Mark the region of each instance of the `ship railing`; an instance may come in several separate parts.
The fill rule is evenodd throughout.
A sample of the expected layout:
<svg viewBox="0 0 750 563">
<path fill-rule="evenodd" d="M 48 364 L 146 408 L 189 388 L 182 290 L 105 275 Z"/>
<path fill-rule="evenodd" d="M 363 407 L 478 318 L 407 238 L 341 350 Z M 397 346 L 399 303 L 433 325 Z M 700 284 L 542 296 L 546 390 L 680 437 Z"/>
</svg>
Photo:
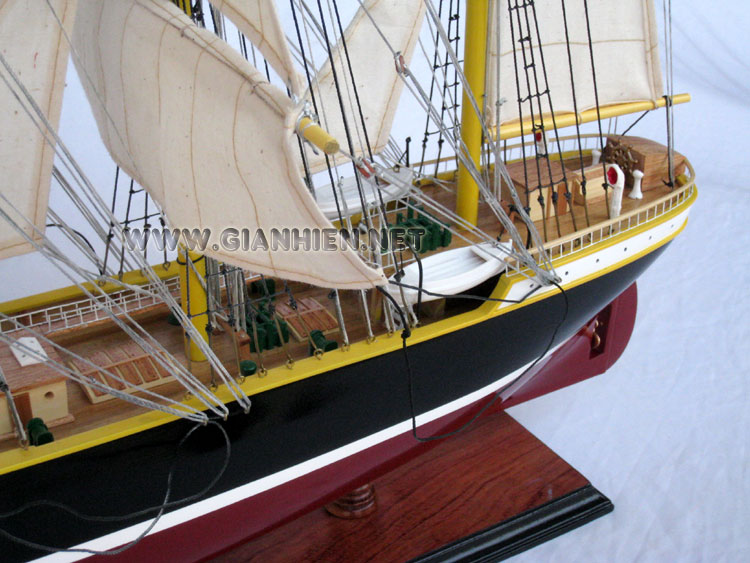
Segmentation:
<svg viewBox="0 0 750 563">
<path fill-rule="evenodd" d="M 559 159 L 560 155 L 566 158 L 575 157 L 579 152 L 579 135 L 570 135 L 548 140 L 547 147 L 547 152 L 551 160 Z M 521 160 L 525 157 L 527 158 L 536 154 L 534 148 L 535 140 L 506 145 L 503 141 L 501 154 L 503 162 L 507 164 Z M 599 134 L 580 134 L 580 151 L 587 153 L 594 149 L 600 149 L 603 143 L 606 144 L 606 137 L 600 137 Z M 494 195 L 499 199 L 501 198 L 501 186 L 496 185 L 492 187 Z"/>
<path fill-rule="evenodd" d="M 41 309 L 20 313 L 7 319 L 0 320 L 0 332 L 12 332 L 18 329 L 19 325 L 41 331 L 45 333 L 71 328 L 110 318 L 99 301 L 90 298 L 65 303 Z M 160 299 L 154 296 L 156 288 L 155 284 L 144 284 L 141 292 L 125 289 L 108 294 L 110 298 L 114 303 L 113 308 L 115 313 L 120 310 L 132 313 L 160 303 Z M 179 277 L 174 277 L 161 281 L 173 295 L 179 292 Z"/>
<path fill-rule="evenodd" d="M 686 159 L 687 180 L 682 186 L 653 201 L 647 206 L 635 209 L 616 217 L 544 244 L 551 260 L 555 260 L 580 253 L 585 250 L 602 242 L 637 228 L 645 224 L 652 222 L 685 203 L 693 195 L 695 188 L 695 174 L 691 164 Z M 518 269 L 513 268 L 513 272 L 508 273 L 508 278 L 518 275 Z M 531 252 L 536 255 L 536 250 Z"/>
<path fill-rule="evenodd" d="M 451 174 L 455 173 L 457 166 L 455 154 L 435 159 L 427 160 L 420 164 L 414 165 L 416 170 L 422 169 L 427 178 L 437 177 L 443 174 Z M 550 159 L 558 159 L 560 154 L 567 158 L 579 152 L 579 138 L 576 134 L 548 140 L 547 146 Z M 505 140 L 500 143 L 500 150 L 502 161 L 506 164 L 524 159 L 524 154 L 527 158 L 535 154 L 533 147 L 534 140 L 510 144 Z M 580 148 L 585 154 L 594 149 L 599 149 L 606 144 L 607 132 L 601 136 L 596 133 L 581 133 L 580 138 Z M 486 157 L 482 162 L 491 162 L 495 156 L 485 147 Z"/>
<path fill-rule="evenodd" d="M 687 181 L 680 187 L 640 208 L 624 213 L 616 218 L 586 228 L 549 242 L 544 245 L 551 259 L 555 260 L 561 257 L 575 254 L 601 242 L 654 220 L 680 205 L 693 195 L 695 172 L 690 164 L 686 159 Z M 565 158 L 575 158 L 579 152 L 579 146 L 586 157 L 592 149 L 601 149 L 606 143 L 608 132 L 601 135 L 597 133 L 588 133 L 579 135 L 570 135 L 548 140 L 547 148 L 551 159 L 556 159 L 561 155 Z M 520 160 L 533 154 L 534 150 L 531 146 L 535 144 L 534 140 L 509 144 L 505 141 L 500 142 L 504 163 L 510 163 Z M 436 172 L 453 172 L 450 167 L 455 164 L 455 156 L 447 156 L 436 160 L 427 161 L 423 165 L 435 167 Z M 530 273 L 528 268 L 509 256 L 506 260 L 508 267 L 508 278 L 521 275 L 528 277 Z M 492 186 L 495 196 L 500 197 L 499 186 Z M 410 264 L 415 259 L 409 257 L 400 266 Z M 535 257 L 539 254 L 534 248 L 530 253 Z M 491 160 L 490 154 L 486 160 Z"/>
</svg>

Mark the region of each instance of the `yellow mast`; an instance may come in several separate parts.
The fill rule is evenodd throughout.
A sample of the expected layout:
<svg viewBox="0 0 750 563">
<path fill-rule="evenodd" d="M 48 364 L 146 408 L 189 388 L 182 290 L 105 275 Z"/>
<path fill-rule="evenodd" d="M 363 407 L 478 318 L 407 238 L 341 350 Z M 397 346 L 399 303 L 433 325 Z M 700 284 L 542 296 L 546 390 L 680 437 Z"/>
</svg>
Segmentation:
<svg viewBox="0 0 750 563">
<path fill-rule="evenodd" d="M 462 103 L 461 128 L 461 136 L 469 157 L 474 163 L 477 170 L 481 168 L 482 126 L 469 97 L 472 93 L 480 109 L 484 106 L 487 37 L 489 10 L 489 0 L 470 0 L 466 5 L 464 68 L 463 69 L 470 91 L 464 89 Z M 457 183 L 457 196 L 456 211 L 458 215 L 473 225 L 477 224 L 479 187 L 467 168 L 459 163 Z"/>
<path fill-rule="evenodd" d="M 191 0 L 172 0 L 172 2 L 185 12 L 189 17 L 193 17 L 192 7 L 190 1 Z"/>
<path fill-rule="evenodd" d="M 206 258 L 199 253 L 191 251 L 181 246 L 178 252 L 177 260 L 179 267 L 181 309 L 191 318 L 191 322 L 204 341 L 209 342 L 207 329 L 208 323 L 208 300 L 207 293 L 198 276 L 199 275 L 206 281 Z M 207 359 L 196 343 L 185 336 L 186 354 L 191 362 L 201 362 Z M 184 11 L 187 16 L 193 18 L 192 6 L 189 0 L 171 0 L 174 4 Z"/>
<path fill-rule="evenodd" d="M 204 340 L 208 343 L 208 334 L 207 330 L 208 320 L 208 301 L 207 294 L 196 273 L 206 280 L 206 258 L 199 253 L 182 248 L 178 255 L 181 302 L 181 306 L 186 315 L 190 317 L 193 325 Z M 195 342 L 186 338 L 186 352 L 189 356 L 190 361 L 197 362 L 205 361 L 206 357 Z"/>
</svg>

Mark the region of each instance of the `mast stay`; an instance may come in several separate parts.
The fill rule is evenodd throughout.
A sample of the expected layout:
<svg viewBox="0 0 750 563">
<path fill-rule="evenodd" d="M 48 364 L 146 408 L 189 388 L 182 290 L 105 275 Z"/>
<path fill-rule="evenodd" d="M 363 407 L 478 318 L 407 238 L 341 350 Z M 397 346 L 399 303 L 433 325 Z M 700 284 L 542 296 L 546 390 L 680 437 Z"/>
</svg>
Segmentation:
<svg viewBox="0 0 750 563">
<path fill-rule="evenodd" d="M 197 59 L 218 62 L 218 67 L 203 71 L 208 76 L 225 76 L 224 72 L 252 84 L 252 88 L 238 92 L 252 96 L 258 96 L 270 116 L 281 123 L 279 137 L 284 143 L 285 173 L 292 177 L 295 197 L 299 196 L 304 212 L 312 214 L 315 224 L 334 225 L 323 217 L 314 201 L 316 191 L 315 182 L 320 183 L 320 176 L 315 177 L 316 163 L 323 163 L 319 170 L 329 178 L 331 184 L 323 187 L 332 191 L 337 210 L 338 222 L 335 226 L 353 231 L 389 228 L 389 210 L 386 206 L 384 187 L 386 183 L 399 184 L 403 194 L 399 201 L 403 208 L 419 213 L 427 212 L 447 222 L 446 229 L 463 241 L 476 247 L 486 243 L 492 250 L 488 254 L 490 259 L 504 262 L 541 286 L 553 284 L 559 281 L 544 245 L 551 238 L 547 230 L 546 219 L 542 221 L 544 236 L 539 233 L 530 215 L 528 188 L 537 188 L 539 195 L 537 199 L 544 213 L 544 193 L 561 181 L 565 184 L 564 198 L 571 200 L 563 168 L 561 180 L 552 178 L 551 157 L 547 151 L 547 132 L 553 130 L 557 139 L 559 127 L 578 124 L 594 111 L 598 118 L 632 108 L 668 106 L 668 130 L 672 133 L 671 106 L 683 100 L 678 96 L 671 96 L 671 77 L 668 83 L 669 96 L 645 100 L 623 101 L 601 107 L 598 99 L 595 108 L 589 108 L 578 96 L 577 86 L 565 83 L 567 88 L 572 88 L 572 111 L 559 113 L 552 110 L 552 95 L 542 48 L 547 49 L 540 39 L 535 2 L 531 1 L 508 0 L 508 15 L 500 7 L 501 0 L 483 0 L 469 3 L 466 8 L 465 39 L 469 42 L 462 65 L 457 52 L 457 31 L 451 32 L 452 18 L 446 28 L 442 11 L 438 11 L 430 0 L 420 0 L 410 4 L 410 19 L 415 29 L 401 30 L 397 43 L 393 37 L 386 11 L 378 11 L 377 2 L 370 0 L 358 0 L 359 7 L 355 20 L 361 25 L 370 24 L 369 37 L 379 38 L 387 56 L 379 58 L 393 66 L 390 70 L 393 85 L 389 86 L 397 101 L 401 89 L 407 90 L 425 112 L 428 127 L 432 124 L 439 136 L 439 150 L 445 142 L 454 151 L 458 167 L 457 209 L 450 209 L 420 190 L 420 181 L 431 181 L 448 190 L 453 189 L 442 182 L 436 167 L 434 175 L 428 174 L 424 162 L 425 148 L 419 166 L 404 165 L 397 143 L 390 137 L 390 123 L 380 123 L 376 133 L 367 121 L 371 116 L 367 98 L 361 85 L 361 70 L 349 53 L 363 43 L 361 36 L 355 36 L 354 26 L 343 29 L 336 0 L 317 0 L 317 13 L 303 0 L 290 0 L 297 30 L 297 42 L 280 36 L 277 29 L 273 41 L 282 41 L 289 50 L 277 58 L 288 90 L 287 95 L 273 85 L 266 65 L 266 81 L 256 67 L 255 45 L 251 45 L 254 65 L 250 64 L 246 45 L 243 58 L 231 53 L 228 44 L 219 38 L 210 37 L 195 25 L 183 28 L 180 37 L 173 40 L 188 46 Z M 118 327 L 150 354 L 166 369 L 175 374 L 176 379 L 208 409 L 218 416 L 227 416 L 226 408 L 209 387 L 198 380 L 155 339 L 143 331 L 126 310 L 99 287 L 99 283 L 107 282 L 135 292 L 145 293 L 166 303 L 188 335 L 189 341 L 209 360 L 213 374 L 226 385 L 233 397 L 247 410 L 251 401 L 215 355 L 210 342 L 211 327 L 220 321 L 229 323 L 237 330 L 248 327 L 243 320 L 252 306 L 241 288 L 246 287 L 245 273 L 251 271 L 292 279 L 270 258 L 272 266 L 266 269 L 252 262 L 230 264 L 231 260 L 225 256 L 214 254 L 212 260 L 206 259 L 206 272 L 199 272 L 195 262 L 201 258 L 185 261 L 187 275 L 194 273 L 198 282 L 208 294 L 206 311 L 183 310 L 172 294 L 164 288 L 146 253 L 128 249 L 124 242 L 130 224 L 142 219 L 146 228 L 150 219 L 157 218 L 163 226 L 179 217 L 180 210 L 166 190 L 173 185 L 180 185 L 180 181 L 166 182 L 153 170 L 172 172 L 172 165 L 153 164 L 159 156 L 158 152 L 139 147 L 128 138 L 129 130 L 150 131 L 143 121 L 130 121 L 129 116 L 121 115 L 117 104 L 128 105 L 129 99 L 108 101 L 103 94 L 108 89 L 100 87 L 117 77 L 95 75 L 92 60 L 104 59 L 117 52 L 106 45 L 93 46 L 69 38 L 60 18 L 48 3 L 67 41 L 72 45 L 71 54 L 78 67 L 104 137 L 117 161 L 142 187 L 137 187 L 131 179 L 128 194 L 128 213 L 123 223 L 115 215 L 115 204 L 107 205 L 58 136 L 55 125 L 38 105 L 13 71 L 10 63 L 0 56 L 3 70 L 0 76 L 41 134 L 46 145 L 53 149 L 59 160 L 59 166 L 51 173 L 95 236 L 93 245 L 67 222 L 62 212 L 51 207 L 47 212 L 47 218 L 87 260 L 85 267 L 73 262 L 38 226 L 23 224 L 14 218 L 17 211 L 11 201 L 3 195 L 0 213 L 5 220 L 32 247 L 46 257 L 70 278 L 83 293 L 104 310 Z M 339 285 L 333 277 L 326 277 L 318 285 L 333 287 L 332 297 L 336 305 L 338 321 L 345 345 L 349 342 L 340 309 L 339 290 L 351 289 L 359 292 L 368 335 L 372 339 L 373 332 L 367 301 L 367 289 L 385 282 L 383 271 L 403 273 L 405 259 L 403 250 L 386 254 L 368 249 L 355 249 L 347 259 L 353 270 L 367 279 L 363 282 L 361 276 L 355 283 Z M 537 166 L 537 178 L 541 178 L 542 167 L 549 170 L 550 183 L 532 186 L 526 181 L 526 202 L 519 196 L 502 159 L 501 141 L 518 132 L 522 137 L 529 131 L 538 136 L 533 166 Z M 315 154 L 316 149 L 307 142 L 309 127 L 324 131 L 318 125 L 318 114 L 324 128 L 336 128 L 340 120 L 347 141 L 346 150 L 333 149 L 324 155 Z M 508 121 L 502 117 L 510 106 L 500 95 L 508 87 L 507 73 L 502 73 L 505 60 L 512 50 L 515 71 L 521 68 L 526 80 L 524 92 L 520 83 L 514 84 L 519 114 Z M 509 233 L 511 244 L 499 244 L 499 239 L 476 226 L 478 205 L 486 205 L 504 231 Z M 165 21 L 173 16 L 182 23 L 170 4 L 145 0 L 131 0 L 130 4 Z M 516 225 L 491 188 L 506 185 L 512 199 L 512 204 L 527 232 L 527 240 L 523 240 Z M 431 84 L 428 93 L 410 65 L 413 52 L 421 53 L 431 68 Z M 349 209 L 344 191 L 344 180 L 340 174 L 345 167 L 353 170 L 357 196 L 361 202 L 357 210 Z M 204 420 L 198 410 L 186 412 L 183 403 L 159 404 L 155 393 L 148 393 L 157 407 L 148 402 L 149 408 L 171 409 L 170 414 Z M 141 287 L 129 284 L 121 279 L 124 269 L 141 269 L 152 285 Z M 307 92 L 297 91 L 294 81 L 298 78 L 290 65 L 292 51 L 305 68 Z M 202 124 L 205 128 L 201 133 L 217 135 L 201 152 L 208 154 L 216 149 L 221 134 L 210 129 L 221 124 Z M 141 192 L 144 198 L 143 216 L 130 218 L 130 202 Z M 221 3 L 229 19 L 237 19 L 241 4 L 228 1 Z M 212 13 L 217 34 L 227 38 L 220 9 Z M 566 23 L 565 45 L 568 49 L 570 80 L 572 84 L 574 62 Z M 418 35 L 422 20 L 434 45 L 431 51 Z M 121 85 L 125 96 L 140 102 L 133 83 Z M 384 307 L 385 323 L 390 333 L 396 325 L 389 307 Z M 207 338 L 196 325 L 196 317 L 206 318 L 209 329 Z M 301 156 L 291 152 L 289 139 L 297 133 Z M 406 179 L 395 177 L 392 172 L 403 167 L 410 169 L 413 175 Z M 555 192 L 552 196 L 558 237 L 561 233 Z M 64 366 L 52 366 L 85 383 L 80 376 Z M 521 47 L 505 52 L 502 41 L 517 43 Z M 107 389 L 108 393 L 132 401 L 132 395 Z M 531 109 L 529 118 L 523 117 L 522 102 L 528 102 Z M 228 280 L 223 287 L 227 293 L 227 307 L 222 306 L 222 279 Z M 325 63 L 316 65 L 315 54 L 322 51 Z M 256 185 L 247 190 L 253 198 L 259 195 Z M 4 342 L 11 344 L 15 338 L 0 333 Z M 182 1 L 183 9 L 192 14 L 190 3 Z M 573 207 L 568 205 L 573 223 L 577 229 Z M 457 99 L 457 86 L 462 87 L 462 102 Z M 105 376 L 117 379 L 117 375 L 99 369 Z M 247 143 L 232 141 L 246 152 Z M 448 70 L 451 65 L 455 74 L 450 83 Z M 97 250 L 104 245 L 104 258 L 100 259 Z M 460 107 L 462 113 L 460 124 L 455 110 Z M 240 41 L 243 46 L 245 35 L 238 29 Z M 403 287 L 399 287 L 403 303 L 408 305 L 403 293 Z M 473 56 L 488 51 L 489 58 Z M 15 322 L 5 314 L 0 321 Z M 116 192 L 120 171 L 119 167 L 114 185 Z M 140 69 L 129 66 L 127 71 L 137 73 Z M 260 48 L 263 64 L 268 58 Z M 266 295 L 271 295 L 263 277 Z M 169 21 L 165 29 L 174 32 Z M 336 269 L 331 267 L 322 269 L 329 273 Z M 561 149 L 558 141 L 558 157 L 562 158 Z M 506 20 L 512 20 L 508 28 L 504 28 Z M 199 9 L 193 14 L 197 19 L 201 13 Z M 152 141 L 156 135 L 143 135 Z M 118 22 L 114 15 L 108 23 Z M 444 57 L 438 57 L 438 49 L 442 50 Z M 247 163 L 234 156 L 241 165 Z M 232 126 L 238 124 L 236 114 Z M 188 224 L 182 216 L 180 224 Z M 107 260 L 111 255 L 114 266 Z M 532 46 L 535 34 L 537 45 Z M 15 326 L 19 330 L 27 330 L 21 326 Z M 546 106 L 540 100 L 547 98 Z M 288 361 L 294 363 L 287 352 Z M 588 46 L 593 42 L 589 35 Z M 275 191 L 272 199 L 279 196 Z"/>
</svg>

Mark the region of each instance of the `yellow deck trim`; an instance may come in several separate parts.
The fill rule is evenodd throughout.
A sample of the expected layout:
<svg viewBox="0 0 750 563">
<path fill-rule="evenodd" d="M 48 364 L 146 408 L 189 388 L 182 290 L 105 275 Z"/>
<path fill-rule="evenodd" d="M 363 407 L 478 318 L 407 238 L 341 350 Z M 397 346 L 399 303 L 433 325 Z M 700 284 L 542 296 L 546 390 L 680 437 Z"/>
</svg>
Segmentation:
<svg viewBox="0 0 750 563">
<path fill-rule="evenodd" d="M 582 256 L 587 256 L 594 253 L 600 249 L 612 246 L 635 235 L 639 234 L 648 230 L 654 226 L 662 224 L 675 217 L 691 206 L 697 198 L 698 194 L 697 187 L 693 186 L 691 195 L 686 199 L 656 219 L 648 220 L 637 226 L 615 235 L 605 240 L 600 241 L 584 249 L 571 254 L 567 254 L 553 260 L 552 263 L 555 268 L 566 264 Z"/>
<path fill-rule="evenodd" d="M 639 252 L 632 255 L 612 265 L 597 271 L 597 272 L 570 282 L 560 284 L 563 289 L 568 290 L 584 284 L 597 278 L 612 272 L 637 260 L 645 256 L 674 239 L 677 235 L 681 233 L 687 225 L 688 219 L 686 218 L 682 225 L 673 233 L 662 239 L 656 243 Z M 503 313 L 512 311 L 524 306 L 532 304 L 555 295 L 558 291 L 554 290 L 536 296 L 532 295 L 521 303 L 504 306 L 501 310 Z M 573 256 L 577 259 L 584 256 L 583 250 Z M 624 240 L 631 237 L 624 237 L 614 243 Z M 565 263 L 553 264 L 555 266 L 562 265 Z M 512 283 L 508 285 L 508 291 L 513 284 Z M 606 246 L 603 246 L 597 250 L 600 250 Z M 634 235 L 638 233 L 628 233 Z M 493 293 L 492 297 L 496 297 Z"/>
<path fill-rule="evenodd" d="M 74 285 L 0 303 L 0 314 L 11 315 L 25 310 L 42 308 L 78 298 L 85 298 L 85 295 L 78 286 Z M 151 266 L 160 279 L 170 278 L 178 275 L 178 265 L 173 260 L 167 269 L 160 265 Z M 122 282 L 131 285 L 142 285 L 150 281 L 139 271 L 131 271 L 123 274 Z M 122 290 L 123 286 L 113 283 L 107 283 L 98 287 L 106 293 Z M 94 284 L 87 282 L 82 284 L 88 291 L 95 291 Z"/>
<path fill-rule="evenodd" d="M 693 186 L 693 192 L 687 199 L 657 219 L 649 221 L 574 253 L 565 255 L 553 260 L 552 264 L 555 270 L 564 265 L 597 252 L 601 250 L 615 245 L 644 232 L 656 226 L 667 222 L 691 207 L 697 198 L 698 192 L 697 187 Z M 633 255 L 595 273 L 571 282 L 559 284 L 565 289 L 573 288 L 620 268 L 646 255 L 675 238 L 687 225 L 687 220 L 672 234 L 642 251 Z M 526 281 L 525 277 L 515 276 L 510 279 L 506 277 L 502 278 L 492 294 L 492 298 L 504 298 L 509 292 L 511 287 L 518 281 Z M 554 292 L 531 296 L 522 303 L 502 306 L 501 311 L 508 312 L 541 300 L 555 294 Z M 497 309 L 499 305 L 488 301 L 481 307 L 491 309 Z M 529 269 L 524 269 L 525 273 L 530 273 Z"/>
<path fill-rule="evenodd" d="M 171 422 L 177 417 L 158 411 L 152 411 L 59 440 L 49 444 L 27 450 L 16 449 L 0 453 L 0 475 L 8 473 L 68 455 Z M 266 377 L 249 377 L 242 385 L 242 389 L 250 396 L 397 350 L 403 345 L 399 333 L 389 336 L 379 336 L 372 344 L 364 341 L 353 343 L 347 352 L 340 349 L 324 354 L 322 358 L 311 357 L 296 361 L 293 371 L 281 366 L 269 370 Z M 413 330 L 408 342 L 410 346 L 465 328 L 554 296 L 557 292 L 552 291 L 536 296 L 531 296 L 522 303 L 499 307 L 497 302 L 487 302 L 474 310 Z M 553 261 L 555 267 L 595 252 L 637 235 L 672 219 L 690 207 L 697 197 L 697 190 L 694 186 L 692 196 L 662 216 L 580 251 Z M 616 270 L 652 252 L 675 238 L 687 226 L 687 218 L 682 225 L 669 235 L 640 252 L 627 257 L 613 265 L 579 280 L 561 284 L 564 289 L 570 289 Z M 492 298 L 505 298 L 515 283 L 523 283 L 528 279 L 521 276 L 511 279 L 503 276 L 492 294 Z M 227 387 L 223 385 L 215 392 L 222 401 L 231 402 L 233 398 Z M 202 406 L 196 398 L 182 402 L 187 406 L 198 408 Z"/>
</svg>

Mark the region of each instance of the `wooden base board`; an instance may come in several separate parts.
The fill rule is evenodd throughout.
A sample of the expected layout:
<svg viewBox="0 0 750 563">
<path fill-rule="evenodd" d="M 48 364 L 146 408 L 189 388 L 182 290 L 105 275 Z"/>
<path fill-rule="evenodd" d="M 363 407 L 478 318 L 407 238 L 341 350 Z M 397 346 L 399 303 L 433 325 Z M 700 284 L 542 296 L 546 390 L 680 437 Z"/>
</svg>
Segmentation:
<svg viewBox="0 0 750 563">
<path fill-rule="evenodd" d="M 442 441 L 426 453 L 374 481 L 378 507 L 375 513 L 359 520 L 342 520 L 329 515 L 321 508 L 217 557 L 216 561 L 256 561 L 261 562 L 314 561 L 339 562 L 376 561 L 380 562 L 497 561 L 530 548 L 610 512 L 614 506 L 580 474 L 507 414 L 499 412 L 484 417 L 465 433 Z"/>
</svg>

